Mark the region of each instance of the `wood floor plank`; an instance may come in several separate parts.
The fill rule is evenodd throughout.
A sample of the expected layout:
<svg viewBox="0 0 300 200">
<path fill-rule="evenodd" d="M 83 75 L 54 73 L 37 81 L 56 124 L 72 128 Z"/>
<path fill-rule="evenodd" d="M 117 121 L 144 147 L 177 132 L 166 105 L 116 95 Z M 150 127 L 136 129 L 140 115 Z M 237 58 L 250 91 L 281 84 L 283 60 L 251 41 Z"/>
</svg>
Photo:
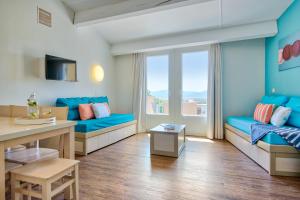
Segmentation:
<svg viewBox="0 0 300 200">
<path fill-rule="evenodd" d="M 300 199 L 300 178 L 290 177 L 272 177 L 263 169 L 229 143 L 225 141 L 214 141 L 196 138 L 188 138 L 185 150 L 178 159 L 159 156 L 150 156 L 149 135 L 145 134 L 139 134 L 105 148 L 92 153 L 84 157 L 77 157 L 80 161 L 80 199 L 87 200 L 157 200 L 187 200 L 210 199 L 214 200 L 225 199 L 232 200 L 237 199 L 241 200 L 256 199 L 262 200 L 266 199 L 270 200 L 289 199 Z"/>
</svg>

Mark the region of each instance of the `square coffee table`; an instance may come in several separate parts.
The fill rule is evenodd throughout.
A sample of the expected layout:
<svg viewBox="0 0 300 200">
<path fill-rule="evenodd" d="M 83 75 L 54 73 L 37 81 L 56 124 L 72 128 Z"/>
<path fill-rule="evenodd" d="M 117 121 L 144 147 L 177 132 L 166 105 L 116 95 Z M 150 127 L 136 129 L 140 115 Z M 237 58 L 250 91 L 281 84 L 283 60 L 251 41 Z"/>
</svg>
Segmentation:
<svg viewBox="0 0 300 200">
<path fill-rule="evenodd" d="M 172 124 L 174 127 L 174 129 L 170 129 L 164 128 L 169 124 L 161 124 L 151 129 L 150 130 L 151 137 L 150 140 L 151 144 L 150 145 L 151 154 L 158 155 L 168 156 L 173 157 L 178 157 L 185 146 L 185 125 L 177 124 Z"/>
</svg>

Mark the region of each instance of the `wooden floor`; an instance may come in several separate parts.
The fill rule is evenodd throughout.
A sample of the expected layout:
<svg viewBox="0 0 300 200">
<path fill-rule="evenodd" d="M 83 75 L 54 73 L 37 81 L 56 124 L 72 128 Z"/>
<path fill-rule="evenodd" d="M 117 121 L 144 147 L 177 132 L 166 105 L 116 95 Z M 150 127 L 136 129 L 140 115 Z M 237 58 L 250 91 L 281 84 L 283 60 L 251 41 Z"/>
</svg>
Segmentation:
<svg viewBox="0 0 300 200">
<path fill-rule="evenodd" d="M 214 199 L 257 199 L 261 200 L 266 199 L 300 199 L 300 178 L 276 177 L 272 177 L 265 171 L 237 149 L 227 142 L 223 141 L 212 141 L 207 139 L 193 138 L 188 138 L 185 149 L 178 159 L 158 156 L 150 156 L 149 149 L 149 136 L 146 134 L 141 134 L 129 138 L 108 147 L 92 153 L 85 157 L 77 157 L 80 161 L 80 200 L 87 200 L 102 199 L 109 200 L 113 199 L 134 200 L 153 200 L 168 199 L 172 200 L 181 199 L 185 200 Z"/>
</svg>

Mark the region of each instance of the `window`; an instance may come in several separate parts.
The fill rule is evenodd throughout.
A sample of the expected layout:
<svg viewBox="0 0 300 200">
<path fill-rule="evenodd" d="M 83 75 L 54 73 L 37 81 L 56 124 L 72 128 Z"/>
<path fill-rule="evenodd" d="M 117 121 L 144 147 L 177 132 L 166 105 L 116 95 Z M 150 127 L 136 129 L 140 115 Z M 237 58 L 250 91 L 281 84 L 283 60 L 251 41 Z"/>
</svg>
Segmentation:
<svg viewBox="0 0 300 200">
<path fill-rule="evenodd" d="M 146 106 L 146 113 L 149 114 L 162 114 L 167 115 L 169 112 L 169 60 L 169 56 L 167 55 L 160 55 L 156 56 L 148 56 L 146 60 L 147 72 L 147 83 Z"/>
<path fill-rule="evenodd" d="M 207 95 L 208 73 L 208 51 L 198 51 L 196 52 L 189 52 L 181 54 L 182 58 L 182 100 L 181 111 L 182 115 L 187 116 L 207 116 Z"/>
</svg>

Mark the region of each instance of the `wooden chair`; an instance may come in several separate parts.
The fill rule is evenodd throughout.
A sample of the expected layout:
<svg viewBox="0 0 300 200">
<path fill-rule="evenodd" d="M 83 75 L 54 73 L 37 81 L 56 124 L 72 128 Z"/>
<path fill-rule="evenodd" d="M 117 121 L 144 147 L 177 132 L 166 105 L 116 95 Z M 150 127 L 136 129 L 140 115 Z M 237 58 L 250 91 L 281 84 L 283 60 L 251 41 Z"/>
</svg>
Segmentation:
<svg viewBox="0 0 300 200">
<path fill-rule="evenodd" d="M 16 169 L 11 171 L 11 191 L 12 199 L 20 199 L 23 195 L 27 196 L 27 200 L 31 200 L 31 197 L 39 198 L 43 200 L 49 200 L 53 197 L 69 188 L 69 189 L 73 191 L 73 200 L 79 200 L 78 171 L 78 165 L 79 161 L 66 159 L 61 159 L 56 159 L 41 161 L 22 166 Z"/>
<path fill-rule="evenodd" d="M 0 117 L 11 117 L 12 115 L 12 106 L 10 105 L 0 105 Z M 17 146 L 10 148 L 6 149 L 6 151 L 15 151 L 24 150 L 26 147 L 23 145 L 17 145 Z"/>
<path fill-rule="evenodd" d="M 63 157 L 63 145 L 64 141 L 63 140 L 63 136 L 57 137 L 55 137 L 39 141 L 39 143 L 40 147 L 47 148 L 55 149 L 59 151 L 59 156 L 62 157 Z M 67 120 L 68 112 L 68 107 L 40 107 L 40 112 L 43 116 L 44 113 L 49 113 L 47 112 L 51 111 L 51 115 L 56 117 L 57 120 Z"/>
<path fill-rule="evenodd" d="M 9 105 L 0 105 L 0 117 L 11 117 L 11 106 Z"/>
<path fill-rule="evenodd" d="M 21 106 L 11 105 L 11 117 L 14 118 L 20 117 L 21 118 L 27 117 L 27 106 Z"/>
</svg>

